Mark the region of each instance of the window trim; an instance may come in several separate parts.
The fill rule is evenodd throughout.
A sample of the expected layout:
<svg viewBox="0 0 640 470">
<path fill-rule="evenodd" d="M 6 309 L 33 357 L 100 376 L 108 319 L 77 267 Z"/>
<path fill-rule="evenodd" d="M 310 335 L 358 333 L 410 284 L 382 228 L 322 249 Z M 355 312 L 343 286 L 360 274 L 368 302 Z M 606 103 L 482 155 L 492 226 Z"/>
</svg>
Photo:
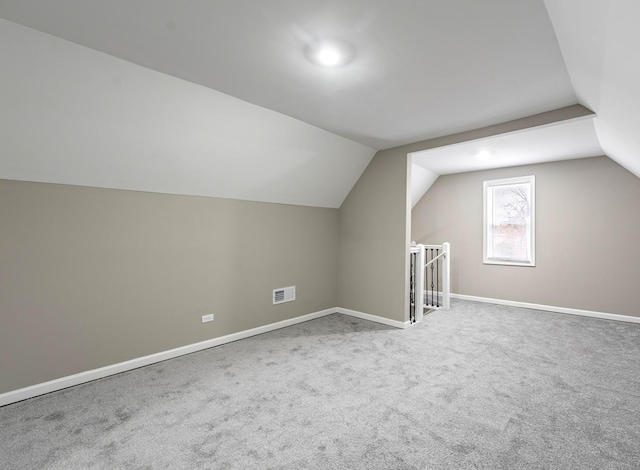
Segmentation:
<svg viewBox="0 0 640 470">
<path fill-rule="evenodd" d="M 483 264 L 498 265 L 536 267 L 535 245 L 535 175 L 484 181 L 483 184 Z M 488 201 L 488 197 L 489 189 L 498 186 L 517 184 L 530 183 L 530 212 L 529 235 L 530 244 L 529 249 L 529 260 L 518 260 L 494 258 L 489 258 L 489 249 L 488 244 L 491 238 L 489 233 L 490 227 L 488 219 L 489 212 Z"/>
</svg>

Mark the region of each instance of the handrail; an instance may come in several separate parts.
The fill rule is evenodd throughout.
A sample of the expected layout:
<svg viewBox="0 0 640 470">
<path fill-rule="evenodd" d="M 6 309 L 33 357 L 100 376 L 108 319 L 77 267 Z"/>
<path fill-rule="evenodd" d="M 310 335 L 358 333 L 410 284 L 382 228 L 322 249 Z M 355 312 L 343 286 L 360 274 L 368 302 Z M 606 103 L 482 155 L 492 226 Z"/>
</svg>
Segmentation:
<svg viewBox="0 0 640 470">
<path fill-rule="evenodd" d="M 409 300 L 410 298 L 409 315 L 412 323 L 422 321 L 425 309 L 450 309 L 450 290 L 451 256 L 450 245 L 447 241 L 441 245 L 434 245 L 412 244 L 409 250 L 411 254 L 410 261 Z M 428 256 L 438 255 L 427 261 Z"/>
<path fill-rule="evenodd" d="M 426 268 L 439 258 L 442 257 L 446 257 L 446 252 L 444 252 L 440 254 L 432 259 L 424 265 L 424 268 Z"/>
</svg>

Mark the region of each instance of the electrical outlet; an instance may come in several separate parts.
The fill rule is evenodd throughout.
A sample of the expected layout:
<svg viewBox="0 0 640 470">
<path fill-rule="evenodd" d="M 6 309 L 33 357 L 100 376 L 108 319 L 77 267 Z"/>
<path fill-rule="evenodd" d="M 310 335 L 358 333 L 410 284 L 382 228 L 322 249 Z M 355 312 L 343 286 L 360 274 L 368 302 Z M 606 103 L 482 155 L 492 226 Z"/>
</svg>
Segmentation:
<svg viewBox="0 0 640 470">
<path fill-rule="evenodd" d="M 210 322 L 214 320 L 214 314 L 209 314 L 207 315 L 203 315 L 202 318 L 202 323 Z"/>
</svg>

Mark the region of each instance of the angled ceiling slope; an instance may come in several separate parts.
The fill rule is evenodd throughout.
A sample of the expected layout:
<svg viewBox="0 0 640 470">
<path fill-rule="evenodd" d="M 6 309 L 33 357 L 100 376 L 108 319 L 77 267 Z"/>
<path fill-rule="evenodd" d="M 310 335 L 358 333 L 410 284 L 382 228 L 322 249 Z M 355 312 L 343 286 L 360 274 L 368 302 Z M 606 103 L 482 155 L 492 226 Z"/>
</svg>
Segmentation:
<svg viewBox="0 0 640 470">
<path fill-rule="evenodd" d="M 632 57 L 640 38 L 634 24 L 640 5 L 632 0 L 579 0 L 514 2 L 509 0 L 430 2 L 367 0 L 263 0 L 223 0 L 215 2 L 180 2 L 173 0 L 42 2 L 38 0 L 4 0 L 0 5 L 0 16 L 71 42 L 0 20 L 1 123 L 8 137 L 0 161 L 0 177 L 331 207 L 338 207 L 377 150 L 484 127 L 580 102 L 597 112 L 598 118 L 579 124 L 595 130 L 605 153 L 640 177 L 640 138 L 635 130 L 639 128 L 640 64 Z M 341 38 L 353 47 L 353 60 L 340 70 L 327 70 L 309 62 L 303 52 L 306 45 L 325 37 Z"/>
<path fill-rule="evenodd" d="M 1 17 L 172 76 L 178 77 L 293 117 L 375 149 L 384 149 L 499 123 L 577 103 L 543 0 L 457 0 L 432 2 L 409 0 L 228 0 L 183 2 L 178 0 L 72 0 L 44 2 L 40 0 L 3 0 L 0 4 Z M 306 59 L 305 46 L 333 37 L 350 44 L 354 56 L 348 65 L 338 69 L 323 69 Z"/>
<path fill-rule="evenodd" d="M 201 86 L 157 72 L 31 29 L 0 19 L 0 128 L 2 132 L 2 151 L 0 155 L 0 178 L 176 194 L 204 196 L 338 208 L 376 151 L 370 148 L 295 119 Z"/>
<path fill-rule="evenodd" d="M 579 102 L 593 110 L 599 116 L 595 121 L 595 128 L 604 151 L 608 156 L 640 178 L 640 62 L 637 49 L 640 45 L 640 29 L 637 24 L 640 17 L 640 3 L 636 0 L 544 0 L 555 29 L 563 56 Z"/>
<path fill-rule="evenodd" d="M 522 119 L 448 137 L 448 142 L 424 150 L 412 152 L 412 208 L 416 204 L 440 175 L 525 165 L 599 156 L 604 155 L 594 128 L 595 114 L 581 105 L 575 105 Z M 435 139 L 434 144 L 444 139 Z"/>
</svg>

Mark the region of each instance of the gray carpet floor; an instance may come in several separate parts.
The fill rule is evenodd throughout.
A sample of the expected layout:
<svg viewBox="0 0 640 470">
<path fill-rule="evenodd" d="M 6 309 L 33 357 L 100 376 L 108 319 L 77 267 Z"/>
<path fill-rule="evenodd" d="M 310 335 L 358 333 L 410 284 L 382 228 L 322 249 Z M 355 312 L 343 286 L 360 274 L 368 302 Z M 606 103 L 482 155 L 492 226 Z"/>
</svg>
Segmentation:
<svg viewBox="0 0 640 470">
<path fill-rule="evenodd" d="M 451 310 L 432 312 L 424 321 L 404 331 L 337 314 L 0 408 L 0 469 L 552 469 L 640 469 L 640 325 L 455 300 Z"/>
</svg>

